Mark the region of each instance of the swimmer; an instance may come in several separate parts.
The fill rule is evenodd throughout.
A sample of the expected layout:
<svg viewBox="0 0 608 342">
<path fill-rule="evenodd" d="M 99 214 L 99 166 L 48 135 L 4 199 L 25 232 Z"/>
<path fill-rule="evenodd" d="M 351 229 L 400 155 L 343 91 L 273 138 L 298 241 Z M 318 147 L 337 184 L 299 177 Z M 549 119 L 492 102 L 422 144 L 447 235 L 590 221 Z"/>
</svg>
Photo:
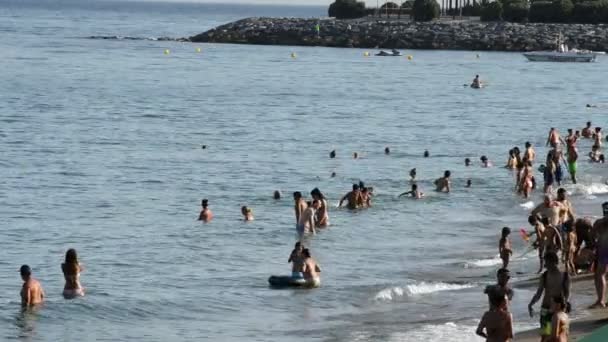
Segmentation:
<svg viewBox="0 0 608 342">
<path fill-rule="evenodd" d="M 576 130 L 575 133 L 575 137 L 576 135 L 577 139 L 580 139 L 581 138 L 581 134 L 580 130 Z"/>
<path fill-rule="evenodd" d="M 595 269 L 595 285 L 597 296 L 597 300 L 592 307 L 599 307 L 606 308 L 606 302 L 605 296 L 606 288 L 606 275 L 608 272 L 608 202 L 602 203 L 603 217 L 595 221 L 592 230 L 592 235 L 596 244 L 596 253 L 597 261 Z"/>
<path fill-rule="evenodd" d="M 512 170 L 516 169 L 517 167 L 518 162 L 516 157 L 515 152 L 512 148 L 510 151 L 509 149 L 509 155 L 508 160 L 506 164 L 505 168 Z"/>
<path fill-rule="evenodd" d="M 424 197 L 424 195 L 422 192 L 418 191 L 418 187 L 417 184 L 412 184 L 411 186 L 411 190 L 407 192 L 405 192 L 399 195 L 398 197 L 406 196 L 407 195 L 411 196 L 411 198 L 416 199 L 420 199 Z"/>
<path fill-rule="evenodd" d="M 241 211 L 241 212 L 243 216 L 243 220 L 247 222 L 249 221 L 253 221 L 254 219 L 253 213 L 252 209 L 251 209 L 246 206 L 242 206 Z"/>
<path fill-rule="evenodd" d="M 203 199 L 201 203 L 202 207 L 201 213 L 200 214 L 198 220 L 206 223 L 211 221 L 213 219 L 213 215 L 212 211 L 208 208 L 208 201 L 207 199 Z"/>
<path fill-rule="evenodd" d="M 482 164 L 482 167 L 485 168 L 492 167 L 492 164 L 485 155 L 484 155 L 480 157 L 480 160 Z"/>
<path fill-rule="evenodd" d="M 531 318 L 534 314 L 533 305 L 540 300 L 542 295 L 542 301 L 540 315 L 541 341 L 549 341 L 552 330 L 551 325 L 553 314 L 551 307 L 552 298 L 558 296 L 563 296 L 566 303 L 570 299 L 571 281 L 567 272 L 561 272 L 558 266 L 559 260 L 556 252 L 547 252 L 545 256 L 546 270 L 539 279 L 538 289 L 528 305 L 528 311 Z"/>
<path fill-rule="evenodd" d="M 332 150 L 329 155 L 330 158 L 333 159 L 336 157 L 336 151 L 334 150 Z"/>
<path fill-rule="evenodd" d="M 316 234 L 315 223 L 315 212 L 319 207 L 319 201 L 315 200 L 311 202 L 307 202 L 307 208 L 301 213 L 300 220 L 298 224 L 298 233 L 300 237 L 305 233 L 309 233 Z"/>
<path fill-rule="evenodd" d="M 202 149 L 206 149 L 208 147 L 206 145 L 202 145 Z"/>
<path fill-rule="evenodd" d="M 465 158 L 464 163 L 465 163 L 465 167 L 469 167 L 471 165 L 471 161 L 470 158 Z"/>
<path fill-rule="evenodd" d="M 299 282 L 304 282 L 303 268 L 304 268 L 304 258 L 302 254 L 303 248 L 302 243 L 298 241 L 295 244 L 294 248 L 289 257 L 288 263 L 292 263 L 292 280 Z"/>
<path fill-rule="evenodd" d="M 510 258 L 513 254 L 509 237 L 511 231 L 508 227 L 504 227 L 501 234 L 501 238 L 499 241 L 499 255 L 502 260 L 503 264 L 503 268 L 507 269 L 509 262 Z"/>
<path fill-rule="evenodd" d="M 335 178 L 336 176 L 336 172 L 332 172 L 331 174 L 331 178 Z"/>
<path fill-rule="evenodd" d="M 505 342 L 512 341 L 513 337 L 513 320 L 512 315 L 508 310 L 507 296 L 496 293 L 492 293 L 489 297 L 491 306 L 490 310 L 485 312 L 476 330 L 476 335 L 483 337 L 487 341 L 496 341 Z"/>
<path fill-rule="evenodd" d="M 66 252 L 65 261 L 61 266 L 63 274 L 64 274 L 65 284 L 63 292 L 63 296 L 67 299 L 76 298 L 74 297 L 84 296 L 84 290 L 80 283 L 80 274 L 83 270 L 82 266 L 79 263 L 76 250 L 74 249 L 70 249 Z"/>
<path fill-rule="evenodd" d="M 508 284 L 508 282 L 510 279 L 510 272 L 507 268 L 502 268 L 497 271 L 496 275 L 497 279 L 497 284 L 493 285 L 489 285 L 485 287 L 484 292 L 488 297 L 489 302 L 489 308 L 491 309 L 493 308 L 492 303 L 490 300 L 492 295 L 497 295 L 508 298 L 508 302 L 512 301 L 514 293 L 512 289 Z"/>
<path fill-rule="evenodd" d="M 569 342 L 569 318 L 566 312 L 568 309 L 568 304 L 563 296 L 555 296 L 552 300 L 552 305 L 551 310 L 553 313 L 551 324 L 551 328 L 550 341 L 557 342 Z"/>
<path fill-rule="evenodd" d="M 471 188 L 472 184 L 472 180 L 470 179 L 468 179 L 466 183 L 465 188 Z"/>
<path fill-rule="evenodd" d="M 592 138 L 593 134 L 591 127 L 592 127 L 592 123 L 593 122 L 589 121 L 586 123 L 586 127 L 582 129 L 581 133 L 582 137 L 587 138 Z"/>
<path fill-rule="evenodd" d="M 425 157 L 423 158 L 427 158 L 431 155 L 430 154 L 428 150 L 425 150 L 423 156 Z"/>
<path fill-rule="evenodd" d="M 340 200 L 339 204 L 339 208 L 340 206 L 341 208 L 344 201 L 348 201 L 348 203 L 347 208 L 352 210 L 357 209 L 362 201 L 360 188 L 358 184 L 353 184 L 352 189 L 353 190 L 349 192 Z"/>
<path fill-rule="evenodd" d="M 368 208 L 372 206 L 371 201 L 371 195 L 368 187 L 363 187 L 361 191 L 361 201 L 359 204 L 360 207 L 364 208 Z"/>
<path fill-rule="evenodd" d="M 302 196 L 301 192 L 294 192 L 293 196 L 294 200 L 294 209 L 296 221 L 296 230 L 299 232 L 304 230 L 304 227 L 300 227 L 300 225 L 299 225 L 302 214 L 307 207 L 307 205 L 305 201 L 302 197 Z"/>
<path fill-rule="evenodd" d="M 388 155 L 390 154 L 390 150 L 389 147 L 385 147 L 384 152 L 387 156 Z"/>
<path fill-rule="evenodd" d="M 320 286 L 320 276 L 321 270 L 319 266 L 315 260 L 311 256 L 309 249 L 305 249 L 301 252 L 304 259 L 304 263 L 303 272 L 306 283 L 312 287 L 316 287 Z"/>
<path fill-rule="evenodd" d="M 410 181 L 412 182 L 415 181 L 417 173 L 417 172 L 416 168 L 412 168 L 409 173 L 410 177 Z"/>
<path fill-rule="evenodd" d="M 316 211 L 315 220 L 315 225 L 320 228 L 323 228 L 329 225 L 329 221 L 327 201 L 325 197 L 318 188 L 314 188 L 311 192 L 312 199 L 319 201 L 319 207 Z"/>
<path fill-rule="evenodd" d="M 530 142 L 526 142 L 525 145 L 525 150 L 524 154 L 523 159 L 526 159 L 532 163 L 533 163 L 536 157 L 536 155 L 535 151 Z"/>
<path fill-rule="evenodd" d="M 281 198 L 281 192 L 279 190 L 275 190 L 273 195 L 273 199 L 278 200 L 282 199 Z"/>
<path fill-rule="evenodd" d="M 475 88 L 480 88 L 482 87 L 482 83 L 480 82 L 479 75 L 476 75 L 470 86 L 470 87 Z"/>
<path fill-rule="evenodd" d="M 603 153 L 602 155 L 598 146 L 594 146 L 593 145 L 592 150 L 589 154 L 590 160 L 592 162 L 602 163 L 603 157 Z"/>
<path fill-rule="evenodd" d="M 451 180 L 450 182 L 451 173 L 448 169 L 444 172 L 444 176 L 435 180 L 434 184 L 436 187 L 436 191 L 441 192 L 445 192 L 449 193 L 451 189 Z"/>
<path fill-rule="evenodd" d="M 20 274 L 23 281 L 24 281 L 21 292 L 21 305 L 25 307 L 33 306 L 39 304 L 41 304 L 44 300 L 45 295 L 42 287 L 39 281 L 33 278 L 31 274 L 31 268 L 27 265 L 23 265 L 20 269 Z"/>
<path fill-rule="evenodd" d="M 353 155 L 353 159 L 358 159 L 359 157 L 358 153 L 356 152 L 354 152 Z"/>
</svg>

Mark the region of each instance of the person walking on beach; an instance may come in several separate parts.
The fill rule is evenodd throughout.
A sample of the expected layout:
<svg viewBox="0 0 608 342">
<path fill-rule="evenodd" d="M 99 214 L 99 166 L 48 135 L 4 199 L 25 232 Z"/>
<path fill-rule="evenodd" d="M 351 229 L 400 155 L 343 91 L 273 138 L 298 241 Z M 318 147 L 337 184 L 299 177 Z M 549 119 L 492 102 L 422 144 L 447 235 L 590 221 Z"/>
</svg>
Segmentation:
<svg viewBox="0 0 608 342">
<path fill-rule="evenodd" d="M 202 207 L 198 220 L 206 223 L 211 221 L 213 219 L 213 215 L 212 211 L 208 208 L 208 201 L 207 199 L 203 199 L 201 203 Z"/>
<path fill-rule="evenodd" d="M 436 191 L 441 192 L 445 192 L 449 193 L 451 189 L 451 180 L 450 182 L 451 172 L 448 170 L 446 170 L 443 177 L 437 179 L 434 183 L 436 187 Z"/>
<path fill-rule="evenodd" d="M 486 339 L 487 342 L 510 342 L 513 338 L 513 321 L 511 313 L 508 310 L 507 301 L 507 297 L 498 293 L 493 293 L 490 297 L 490 310 L 484 313 L 477 327 L 476 334 Z"/>
<path fill-rule="evenodd" d="M 597 301 L 592 306 L 592 308 L 597 307 L 606 307 L 605 293 L 606 291 L 606 275 L 608 271 L 608 202 L 604 202 L 602 205 L 603 213 L 603 218 L 596 220 L 593 226 L 592 231 L 596 244 L 596 257 L 597 263 L 595 269 L 595 285 L 597 296 Z"/>
<path fill-rule="evenodd" d="M 77 253 L 75 249 L 69 249 L 66 253 L 65 258 L 65 262 L 61 266 L 65 281 L 65 284 L 63 292 L 63 296 L 67 299 L 75 298 L 80 296 L 84 296 L 84 290 L 81 285 L 80 280 L 80 274 L 83 270 L 83 269 L 78 260 Z"/>
<path fill-rule="evenodd" d="M 567 308 L 567 303 L 563 296 L 557 296 L 552 298 L 552 309 L 553 313 L 551 325 L 551 333 L 549 341 L 554 342 L 568 342 L 569 334 L 569 318 L 566 312 Z"/>
<path fill-rule="evenodd" d="M 503 264 L 503 268 L 506 269 L 509 263 L 510 257 L 513 253 L 511 247 L 511 243 L 509 237 L 511 231 L 508 227 L 504 227 L 501 234 L 501 238 L 499 242 L 499 255 L 502 260 Z"/>
<path fill-rule="evenodd" d="M 33 305 L 41 304 L 44 300 L 45 295 L 42 287 L 39 281 L 33 278 L 32 275 L 31 268 L 27 265 L 23 265 L 20 269 L 20 273 L 21 277 L 24 282 L 20 293 L 21 297 L 21 305 L 25 307 L 35 306 Z"/>
<path fill-rule="evenodd" d="M 563 297 L 566 303 L 569 299 L 571 287 L 571 281 L 567 272 L 561 272 L 558 267 L 559 260 L 557 254 L 552 251 L 548 251 L 545 256 L 545 261 L 546 271 L 540 276 L 538 289 L 528 305 L 529 317 L 533 317 L 534 312 L 533 307 L 542 297 L 542 301 L 540 314 L 541 342 L 549 342 L 552 331 L 552 327 L 551 323 L 553 318 L 553 314 L 551 307 L 553 297 Z"/>
<path fill-rule="evenodd" d="M 412 168 L 409 173 L 410 177 L 410 181 L 413 182 L 415 181 L 417 172 L 416 168 Z"/>
<path fill-rule="evenodd" d="M 502 268 L 497 271 L 496 275 L 497 279 L 497 284 L 493 285 L 488 285 L 484 290 L 484 292 L 488 297 L 490 308 L 491 309 L 493 308 L 491 299 L 493 295 L 506 296 L 508 302 L 512 301 L 514 293 L 510 286 L 507 284 L 510 279 L 510 272 L 507 268 Z"/>
<path fill-rule="evenodd" d="M 339 208 L 340 206 L 341 208 L 344 201 L 348 201 L 347 208 L 353 210 L 357 209 L 363 201 L 362 200 L 361 196 L 361 192 L 358 184 L 353 184 L 352 189 L 353 190 L 349 192 L 340 200 L 339 204 Z"/>
</svg>

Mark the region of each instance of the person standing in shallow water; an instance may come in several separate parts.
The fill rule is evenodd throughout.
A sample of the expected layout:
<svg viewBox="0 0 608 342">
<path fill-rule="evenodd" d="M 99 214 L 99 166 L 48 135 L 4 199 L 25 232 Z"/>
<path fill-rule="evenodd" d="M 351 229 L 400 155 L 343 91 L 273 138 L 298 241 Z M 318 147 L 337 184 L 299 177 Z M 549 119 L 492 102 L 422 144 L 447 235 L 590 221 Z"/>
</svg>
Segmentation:
<svg viewBox="0 0 608 342">
<path fill-rule="evenodd" d="M 504 294 L 502 295 L 497 292 L 494 292 L 489 296 L 490 300 L 490 311 L 485 312 L 476 330 L 476 334 L 486 339 L 487 342 L 508 342 L 513 340 L 513 321 L 511 313 L 508 311 L 507 298 Z"/>
<path fill-rule="evenodd" d="M 451 189 L 451 181 L 450 183 L 451 172 L 448 170 L 446 170 L 443 177 L 437 179 L 434 183 L 436 187 L 436 191 L 449 193 Z"/>
<path fill-rule="evenodd" d="M 208 201 L 207 199 L 203 199 L 201 203 L 202 207 L 202 209 L 200 214 L 198 220 L 206 223 L 211 221 L 213 218 L 213 214 L 209 208 L 208 207 Z"/>
<path fill-rule="evenodd" d="M 329 221 L 328 208 L 327 201 L 325 197 L 317 187 L 311 191 L 311 197 L 315 200 L 319 202 L 319 207 L 316 211 L 315 218 L 315 223 L 317 227 L 322 228 L 329 226 Z"/>
<path fill-rule="evenodd" d="M 362 200 L 360 188 L 358 184 L 353 184 L 352 189 L 353 190 L 349 192 L 340 200 L 339 204 L 339 208 L 340 206 L 341 208 L 344 201 L 348 201 L 347 208 L 353 210 L 354 210 L 360 207 L 360 206 L 363 201 Z"/>
<path fill-rule="evenodd" d="M 28 265 L 23 265 L 20 269 L 20 273 L 21 277 L 24 282 L 21 291 L 21 305 L 25 307 L 33 306 L 39 304 L 41 304 L 44 300 L 45 295 L 42 287 L 38 280 L 34 279 L 31 274 L 32 274 L 31 269 Z"/>
<path fill-rule="evenodd" d="M 76 250 L 74 249 L 70 249 L 66 252 L 65 261 L 61 266 L 65 281 L 65 284 L 63 292 L 63 296 L 67 299 L 76 298 L 74 297 L 84 296 L 84 290 L 81 285 L 80 280 L 80 273 L 84 270 L 79 263 Z"/>
</svg>

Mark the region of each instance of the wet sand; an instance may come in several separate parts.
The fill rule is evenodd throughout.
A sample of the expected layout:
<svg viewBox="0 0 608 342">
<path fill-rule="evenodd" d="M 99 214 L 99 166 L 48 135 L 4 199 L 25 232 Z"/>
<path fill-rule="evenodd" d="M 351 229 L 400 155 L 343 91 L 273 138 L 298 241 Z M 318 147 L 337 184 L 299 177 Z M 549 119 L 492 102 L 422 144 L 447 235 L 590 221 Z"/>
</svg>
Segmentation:
<svg viewBox="0 0 608 342">
<path fill-rule="evenodd" d="M 585 311 L 586 313 L 583 317 L 577 318 L 572 320 L 570 326 L 570 336 L 569 341 L 578 341 L 585 336 L 602 327 L 608 323 L 608 309 L 587 309 L 593 303 L 577 303 L 575 310 L 578 312 Z M 572 289 L 572 295 L 575 299 L 579 294 L 594 296 L 595 291 L 592 274 L 584 274 L 573 278 Z M 540 336 L 537 329 L 525 331 L 515 334 L 514 341 L 523 342 L 535 342 L 540 341 Z M 530 280 L 515 284 L 515 288 L 520 287 L 536 287 L 538 279 Z"/>
</svg>

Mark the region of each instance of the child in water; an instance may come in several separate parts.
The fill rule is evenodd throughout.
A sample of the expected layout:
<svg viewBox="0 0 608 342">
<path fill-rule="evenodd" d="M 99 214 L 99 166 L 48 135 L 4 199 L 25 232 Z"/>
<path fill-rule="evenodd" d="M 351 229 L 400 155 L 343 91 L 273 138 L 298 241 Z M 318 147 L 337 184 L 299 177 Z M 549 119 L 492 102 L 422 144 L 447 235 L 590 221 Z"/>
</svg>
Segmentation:
<svg viewBox="0 0 608 342">
<path fill-rule="evenodd" d="M 511 234 L 510 228 L 506 227 L 505 226 L 502 230 L 502 236 L 499 242 L 499 250 L 500 258 L 502 259 L 503 263 L 503 268 L 507 268 L 509 263 L 510 256 L 512 255 L 511 243 L 509 238 L 510 232 Z"/>
</svg>

